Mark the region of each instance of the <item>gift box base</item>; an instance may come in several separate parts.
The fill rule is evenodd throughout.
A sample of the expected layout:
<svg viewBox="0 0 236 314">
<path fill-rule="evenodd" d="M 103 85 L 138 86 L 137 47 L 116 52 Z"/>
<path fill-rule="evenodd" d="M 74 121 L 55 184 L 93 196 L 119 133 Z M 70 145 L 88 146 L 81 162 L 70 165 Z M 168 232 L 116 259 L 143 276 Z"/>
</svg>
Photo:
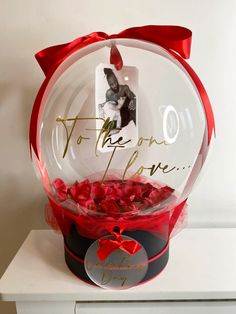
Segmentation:
<svg viewBox="0 0 236 314">
<path fill-rule="evenodd" d="M 140 284 L 150 280 L 155 277 L 164 269 L 167 264 L 169 256 L 169 244 L 168 240 L 164 240 L 149 232 L 143 231 L 137 230 L 139 231 L 127 231 L 122 234 L 126 235 L 134 239 L 140 243 L 145 249 L 148 257 L 148 269 L 146 274 L 140 283 Z M 78 233 L 75 226 L 73 226 L 70 231 L 68 235 L 64 237 L 65 256 L 65 260 L 68 267 L 72 272 L 75 275 L 80 279 L 90 284 L 96 285 L 89 277 L 86 272 L 84 265 L 84 258 L 87 251 L 90 246 L 97 239 L 90 239 L 83 236 Z"/>
</svg>

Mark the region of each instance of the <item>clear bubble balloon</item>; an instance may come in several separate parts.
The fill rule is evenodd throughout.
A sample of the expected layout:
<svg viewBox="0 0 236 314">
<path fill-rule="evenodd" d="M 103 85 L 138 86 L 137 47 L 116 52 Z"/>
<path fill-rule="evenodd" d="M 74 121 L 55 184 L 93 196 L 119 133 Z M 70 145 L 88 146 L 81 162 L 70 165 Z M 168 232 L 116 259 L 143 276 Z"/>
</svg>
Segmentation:
<svg viewBox="0 0 236 314">
<path fill-rule="evenodd" d="M 117 217 L 121 215 L 143 215 L 155 212 L 177 204 L 186 199 L 203 165 L 208 149 L 208 136 L 205 112 L 199 93 L 185 68 L 164 48 L 144 41 L 129 39 L 111 39 L 92 44 L 74 53 L 59 66 L 51 78 L 42 100 L 37 133 L 39 159 L 34 159 L 46 191 L 50 198 L 72 212 L 77 212 Z M 123 62 L 123 67 L 117 70 L 115 65 L 110 64 L 111 46 L 118 49 Z"/>
</svg>

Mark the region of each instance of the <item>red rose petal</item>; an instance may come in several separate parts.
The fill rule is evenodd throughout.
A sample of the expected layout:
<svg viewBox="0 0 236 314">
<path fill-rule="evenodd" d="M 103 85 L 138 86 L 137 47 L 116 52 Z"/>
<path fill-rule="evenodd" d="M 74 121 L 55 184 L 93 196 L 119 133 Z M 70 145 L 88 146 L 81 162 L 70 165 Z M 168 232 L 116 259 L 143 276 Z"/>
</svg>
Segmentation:
<svg viewBox="0 0 236 314">
<path fill-rule="evenodd" d="M 104 199 L 106 194 L 106 190 L 104 186 L 104 185 L 99 182 L 94 182 L 92 185 L 91 190 L 91 194 L 94 199 Z"/>
<path fill-rule="evenodd" d="M 59 178 L 55 179 L 53 183 L 53 187 L 57 190 L 64 191 L 66 192 L 68 188 L 66 184 L 65 185 L 64 181 Z"/>
<path fill-rule="evenodd" d="M 91 198 L 91 185 L 88 179 L 87 179 L 80 183 L 76 182 L 75 182 L 71 188 L 70 187 L 69 192 L 73 200 L 80 203 L 81 202 L 88 200 Z"/>
<path fill-rule="evenodd" d="M 55 188 L 56 192 L 56 194 L 59 200 L 61 201 L 65 201 L 67 199 L 67 195 L 68 187 L 64 182 L 64 181 L 59 178 L 55 180 L 54 179 L 53 186 Z"/>
<path fill-rule="evenodd" d="M 102 201 L 100 204 L 101 208 L 105 210 L 107 213 L 112 212 L 110 213 L 114 212 L 112 213 L 116 212 L 118 213 L 120 209 L 116 202 L 112 200 L 104 200 L 106 201 Z"/>
<path fill-rule="evenodd" d="M 58 190 L 57 192 L 57 196 L 60 201 L 65 201 L 67 198 L 68 197 L 66 192 L 65 192 Z"/>
<path fill-rule="evenodd" d="M 167 186 L 164 187 L 159 189 L 157 189 L 153 190 L 150 194 L 148 200 L 154 205 L 164 201 L 165 200 L 172 194 L 174 190 L 170 188 Z"/>
</svg>

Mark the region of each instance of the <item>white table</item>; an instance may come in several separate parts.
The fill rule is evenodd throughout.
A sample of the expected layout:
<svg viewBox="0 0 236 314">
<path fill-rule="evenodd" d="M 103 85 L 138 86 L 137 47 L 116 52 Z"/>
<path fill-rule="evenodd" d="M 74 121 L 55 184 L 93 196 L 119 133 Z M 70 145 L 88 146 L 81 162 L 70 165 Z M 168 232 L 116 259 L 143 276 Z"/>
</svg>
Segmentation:
<svg viewBox="0 0 236 314">
<path fill-rule="evenodd" d="M 213 313 L 217 314 L 222 313 L 227 314 L 236 313 L 236 229 L 228 228 L 224 229 L 186 229 L 182 231 L 171 240 L 170 259 L 166 268 L 157 278 L 141 286 L 122 291 L 106 290 L 86 284 L 75 277 L 68 269 L 64 261 L 63 250 L 63 241 L 62 237 L 49 230 L 32 231 L 27 238 L 4 274 L 0 281 L 0 296 L 2 301 L 16 301 L 17 313 L 22 314 L 89 314 L 128 313 L 142 314 L 146 313 L 177 314 Z"/>
</svg>

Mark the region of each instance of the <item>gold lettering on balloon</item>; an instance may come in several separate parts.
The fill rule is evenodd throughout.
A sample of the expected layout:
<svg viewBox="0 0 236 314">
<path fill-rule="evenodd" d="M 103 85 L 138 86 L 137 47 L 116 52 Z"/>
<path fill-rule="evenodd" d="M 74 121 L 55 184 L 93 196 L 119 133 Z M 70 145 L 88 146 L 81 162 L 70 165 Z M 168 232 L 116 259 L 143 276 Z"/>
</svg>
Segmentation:
<svg viewBox="0 0 236 314">
<path fill-rule="evenodd" d="M 106 121 L 102 118 L 89 118 L 91 117 L 85 118 L 80 118 L 77 116 L 74 118 L 64 118 L 58 117 L 56 120 L 56 122 L 61 122 L 63 125 L 65 129 L 66 133 L 66 142 L 63 154 L 63 158 L 64 158 L 68 150 L 69 143 L 72 136 L 72 134 L 75 128 L 76 123 L 81 120 L 99 120 Z M 70 132 L 68 131 L 68 127 L 66 124 L 66 122 L 73 122 L 72 127 Z M 77 140 L 78 145 L 82 143 L 81 137 L 83 139 L 89 139 L 82 136 L 79 136 L 79 138 Z M 78 142 L 79 140 L 79 144 Z"/>
<path fill-rule="evenodd" d="M 99 132 L 95 147 L 95 155 L 98 156 L 97 153 L 97 151 L 98 145 L 102 135 L 104 134 L 104 136 L 102 140 L 102 148 L 108 144 L 110 144 L 106 147 L 116 147 L 125 148 L 125 144 L 129 143 L 132 140 L 130 139 L 124 142 L 121 141 L 123 141 L 123 137 L 119 137 L 117 141 L 112 142 L 111 136 L 111 132 L 114 128 L 114 121 L 110 121 L 110 120 L 109 116 L 105 121 L 104 119 L 104 123 L 102 127 L 99 131 Z"/>
<path fill-rule="evenodd" d="M 149 172 L 150 176 L 153 176 L 158 169 L 163 173 L 165 174 L 170 172 L 174 170 L 177 167 L 174 167 L 170 168 L 167 164 L 163 166 L 161 162 L 160 162 L 156 165 L 154 164 L 150 167 L 144 167 L 142 164 L 135 173 L 134 175 L 140 175 L 142 174 L 144 170 L 150 170 Z M 136 150 L 131 156 L 125 168 L 122 178 L 124 181 L 127 172 L 130 167 L 134 164 L 138 157 L 139 152 Z"/>
<path fill-rule="evenodd" d="M 140 137 L 138 141 L 137 145 L 140 146 L 146 141 L 148 142 L 148 145 L 149 147 L 153 145 L 154 144 L 160 145 L 164 144 L 165 145 L 169 145 L 165 140 L 161 141 L 160 142 L 156 140 L 152 135 L 150 138 L 148 138 Z"/>
<path fill-rule="evenodd" d="M 65 130 L 66 136 L 66 141 L 63 153 L 63 158 L 66 156 L 71 138 L 76 126 L 80 121 L 91 120 L 99 120 L 103 122 L 101 129 L 86 129 L 87 131 L 98 132 L 94 150 L 96 157 L 99 157 L 98 152 L 98 145 L 101 143 L 102 148 L 106 147 L 113 148 L 112 152 L 105 170 L 102 180 L 104 180 L 117 150 L 117 148 L 123 149 L 127 143 L 131 142 L 131 139 L 125 140 L 121 135 L 115 142 L 112 138 L 111 131 L 114 130 L 114 122 L 109 117 L 106 119 L 94 117 L 87 117 L 81 118 L 77 116 L 74 118 L 65 118 L 57 117 L 56 122 L 62 123 Z M 137 166 L 137 169 L 134 173 L 134 175 L 141 175 L 144 171 L 148 171 L 150 176 L 152 176 L 159 170 L 164 174 L 168 174 L 174 170 L 178 170 L 181 168 L 174 166 L 170 166 L 161 162 L 156 163 L 158 164 L 152 164 L 151 166 L 141 165 Z M 153 145 L 169 145 L 165 140 L 159 141 L 152 136 L 147 138 L 141 136 L 137 142 L 137 146 L 140 147 L 146 143 L 147 143 L 149 148 Z M 131 155 L 126 164 L 122 177 L 123 181 L 125 179 L 128 170 L 135 165 L 138 160 L 139 152 L 137 149 Z M 76 141 L 79 146 L 86 141 L 92 140 L 91 138 L 80 134 Z M 72 126 L 68 126 L 65 122 L 72 122 Z"/>
</svg>

